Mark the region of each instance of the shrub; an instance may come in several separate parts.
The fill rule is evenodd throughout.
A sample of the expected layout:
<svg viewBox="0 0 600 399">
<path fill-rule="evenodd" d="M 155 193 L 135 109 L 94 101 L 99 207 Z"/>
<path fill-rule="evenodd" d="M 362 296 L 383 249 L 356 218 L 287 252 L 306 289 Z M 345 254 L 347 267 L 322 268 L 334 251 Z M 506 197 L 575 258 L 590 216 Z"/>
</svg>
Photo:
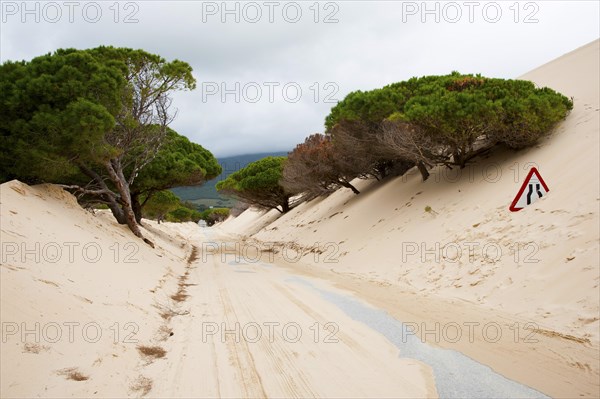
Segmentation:
<svg viewBox="0 0 600 399">
<path fill-rule="evenodd" d="M 282 178 L 283 165 L 287 157 L 267 157 L 251 163 L 245 167 L 229 175 L 226 179 L 219 182 L 216 186 L 217 190 L 224 193 L 239 199 L 249 204 L 266 209 L 275 209 L 282 213 L 288 212 L 291 208 L 289 200 L 293 194 L 284 189 L 280 182 Z"/>
<path fill-rule="evenodd" d="M 181 206 L 173 210 L 166 215 L 166 220 L 170 222 L 185 222 L 192 221 L 192 217 L 194 211 L 186 207 Z"/>
<path fill-rule="evenodd" d="M 289 155 L 283 171 L 283 176 L 281 183 L 286 191 L 297 193 L 302 193 L 302 199 L 306 200 L 317 196 L 326 194 L 340 187 L 350 188 L 356 194 L 360 193 L 350 182 L 357 174 L 357 169 L 352 165 L 353 159 L 346 158 L 346 154 L 337 154 L 331 137 L 320 134 L 313 134 L 306 139 L 304 143 L 298 145 Z"/>
<path fill-rule="evenodd" d="M 229 208 L 212 208 L 206 210 L 202 212 L 200 218 L 206 222 L 208 226 L 212 226 L 216 223 L 223 221 L 229 216 L 230 212 Z"/>
<path fill-rule="evenodd" d="M 342 150 L 356 160 L 363 176 L 371 175 L 383 177 L 394 164 L 401 163 L 400 173 L 412 165 L 417 165 L 425 180 L 428 176 L 427 168 L 440 164 L 463 167 L 474 158 L 497 144 L 502 144 L 517 149 L 532 145 L 549 132 L 573 108 L 572 100 L 548 88 L 537 88 L 529 81 L 486 78 L 479 75 L 464 75 L 454 72 L 450 75 L 421 77 L 389 85 L 383 88 L 365 92 L 359 91 L 351 93 L 333 108 L 325 121 L 327 132 Z"/>
<path fill-rule="evenodd" d="M 180 206 L 180 199 L 172 192 L 168 190 L 164 190 L 155 193 L 144 204 L 142 212 L 144 217 L 158 220 L 159 224 L 162 221 L 166 214 L 176 209 Z"/>
</svg>

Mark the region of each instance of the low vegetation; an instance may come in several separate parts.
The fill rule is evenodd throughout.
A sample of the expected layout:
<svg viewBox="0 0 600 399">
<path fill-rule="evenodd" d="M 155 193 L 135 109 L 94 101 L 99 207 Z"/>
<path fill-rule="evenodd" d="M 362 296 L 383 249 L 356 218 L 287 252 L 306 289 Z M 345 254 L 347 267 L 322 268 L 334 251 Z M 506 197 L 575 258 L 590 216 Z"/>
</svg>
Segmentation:
<svg viewBox="0 0 600 399">
<path fill-rule="evenodd" d="M 77 367 L 73 367 L 71 368 L 67 368 L 59 370 L 57 373 L 59 375 L 65 376 L 66 379 L 80 382 L 81 381 L 85 381 L 89 379 L 90 377 L 80 372 Z"/>
<path fill-rule="evenodd" d="M 331 139 L 339 159 L 355 159 L 354 169 L 343 171 L 351 177 L 384 177 L 391 172 L 401 174 L 413 166 L 418 166 L 424 180 L 429 177 L 428 169 L 438 165 L 463 168 L 479 155 L 498 145 L 518 149 L 533 145 L 567 115 L 573 105 L 571 100 L 548 88 L 538 88 L 530 81 L 486 78 L 479 75 L 464 75 L 454 72 L 450 75 L 421 77 L 389 85 L 383 88 L 365 92 L 359 91 L 351 93 L 333 108 L 325 121 L 326 133 Z"/>
<path fill-rule="evenodd" d="M 137 349 L 140 353 L 142 355 L 148 358 L 155 359 L 162 358 L 166 356 L 166 352 L 162 347 L 156 346 L 138 346 Z"/>
<path fill-rule="evenodd" d="M 224 180 L 219 182 L 216 187 L 219 192 L 223 192 L 249 204 L 268 209 L 275 209 L 283 214 L 290 210 L 290 198 L 293 196 L 281 184 L 282 174 L 286 157 L 267 157 L 251 163 L 245 167 L 231 174 Z"/>
<path fill-rule="evenodd" d="M 150 378 L 140 375 L 132 384 L 129 389 L 133 392 L 137 392 L 141 397 L 145 396 L 151 391 L 153 386 L 153 382 Z"/>
<path fill-rule="evenodd" d="M 206 210 L 202 212 L 200 218 L 206 222 L 209 227 L 215 224 L 223 221 L 229 217 L 230 213 L 230 208 L 212 208 Z"/>
<path fill-rule="evenodd" d="M 157 220 L 159 224 L 163 221 L 174 222 L 198 222 L 202 217 L 200 212 L 196 210 L 193 204 L 181 201 L 174 193 L 169 190 L 163 190 L 154 193 L 148 201 L 143 195 L 142 214 L 144 218 Z"/>
<path fill-rule="evenodd" d="M 530 146 L 549 133 L 558 122 L 567 116 L 573 105 L 571 100 L 548 88 L 538 88 L 530 81 L 486 78 L 479 75 L 464 75 L 454 72 L 450 75 L 415 78 L 366 92 L 358 91 L 349 94 L 333 108 L 325 120 L 325 134 L 311 134 L 284 158 L 266 158 L 249 165 L 218 184 L 217 189 L 235 196 L 249 204 L 267 209 L 273 208 L 285 214 L 291 207 L 290 199 L 294 197 L 294 204 L 330 193 L 342 186 L 360 194 L 352 182 L 354 178 L 374 178 L 379 180 L 391 175 L 402 175 L 414 167 L 418 168 L 424 181 L 429 177 L 429 169 L 438 166 L 463 168 L 479 156 L 500 145 L 514 149 Z"/>
</svg>

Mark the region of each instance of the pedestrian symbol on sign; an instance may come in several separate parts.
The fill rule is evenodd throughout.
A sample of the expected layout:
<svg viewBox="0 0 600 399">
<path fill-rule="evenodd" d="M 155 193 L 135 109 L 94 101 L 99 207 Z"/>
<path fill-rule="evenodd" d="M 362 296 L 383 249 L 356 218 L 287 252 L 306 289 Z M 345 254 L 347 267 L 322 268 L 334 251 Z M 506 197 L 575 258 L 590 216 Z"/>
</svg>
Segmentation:
<svg viewBox="0 0 600 399">
<path fill-rule="evenodd" d="M 531 204 L 549 192 L 549 189 L 536 168 L 534 167 L 529 172 L 524 182 L 512 203 L 509 209 L 514 212 L 518 211 Z"/>
</svg>

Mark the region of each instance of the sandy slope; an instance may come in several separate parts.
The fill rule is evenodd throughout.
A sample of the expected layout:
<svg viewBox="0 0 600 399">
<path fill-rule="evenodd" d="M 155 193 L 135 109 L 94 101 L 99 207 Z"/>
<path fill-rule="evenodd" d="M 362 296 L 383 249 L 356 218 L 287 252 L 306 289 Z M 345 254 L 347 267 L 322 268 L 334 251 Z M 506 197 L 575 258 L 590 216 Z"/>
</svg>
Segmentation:
<svg viewBox="0 0 600 399">
<path fill-rule="evenodd" d="M 39 396 L 62 397 L 121 396 L 136 393 L 132 388 L 143 371 L 145 362 L 136 349 L 138 345 L 152 345 L 162 337 L 159 330 L 164 323 L 156 306 L 171 306 L 169 296 L 178 289 L 176 277 L 183 272 L 186 258 L 191 251 L 182 228 L 180 233 L 163 226 L 159 232 L 149 226 L 145 234 L 157 243 L 156 251 L 138 240 L 123 226 L 116 225 L 109 215 L 99 213 L 93 215 L 79 207 L 74 197 L 59 188 L 49 185 L 31 187 L 13 180 L 0 186 L 2 260 L 0 268 L 2 336 L 1 351 L 1 397 L 30 397 Z M 68 380 L 69 368 L 90 379 L 83 381 Z"/>
<path fill-rule="evenodd" d="M 598 40 L 522 76 L 542 86 L 548 86 L 574 98 L 574 110 L 552 135 L 534 148 L 518 152 L 496 151 L 489 157 L 457 173 L 441 168 L 433 170 L 431 178 L 423 184 L 416 170 L 403 177 L 381 183 L 358 181 L 362 194 L 355 196 L 348 190 L 340 190 L 329 197 L 306 203 L 280 218 L 274 210 L 265 214 L 251 210 L 219 227 L 224 233 L 239 234 L 264 242 L 289 243 L 309 249 L 296 268 L 313 273 L 335 272 L 325 278 L 352 278 L 347 288 L 369 290 L 369 284 L 399 289 L 377 305 L 415 320 L 446 321 L 465 320 L 463 311 L 448 303 L 460 300 L 479 305 L 475 320 L 482 320 L 484 313 L 513 322 L 530 323 L 540 344 L 509 346 L 492 356 L 490 345 L 463 345 L 462 350 L 511 376 L 552 395 L 600 395 L 598 354 L 600 289 L 599 232 L 600 179 L 599 148 L 600 103 L 599 98 L 600 44 Z M 551 190 L 546 197 L 520 212 L 512 213 L 507 209 L 531 166 L 536 166 Z M 448 307 L 428 315 L 410 310 L 393 299 L 400 292 L 416 292 L 424 300 L 431 296 L 431 307 Z M 532 372 L 509 357 L 527 356 L 536 363 L 536 370 Z M 362 292 L 364 297 L 374 302 L 384 294 Z M 315 247 L 325 252 L 318 260 L 314 256 Z M 535 357 L 543 350 L 550 351 L 544 359 Z M 435 305 L 436 298 L 445 302 Z"/>
<path fill-rule="evenodd" d="M 398 350 L 379 333 L 349 317 L 312 290 L 292 281 L 293 275 L 267 264 L 238 266 L 203 245 L 209 240 L 195 224 L 155 224 L 146 220 L 144 234 L 156 244 L 156 250 L 134 238 L 124 226 L 118 226 L 107 212 L 89 213 L 78 206 L 74 197 L 55 186 L 47 185 L 33 187 L 14 181 L 0 185 L 2 262 L 0 268 L 2 337 L 0 397 L 265 397 L 436 397 L 436 392 L 430 368 L 419 361 L 398 357 Z M 141 346 L 152 349 L 149 357 L 140 353 Z M 156 358 L 157 348 L 164 351 L 164 356 Z"/>
</svg>

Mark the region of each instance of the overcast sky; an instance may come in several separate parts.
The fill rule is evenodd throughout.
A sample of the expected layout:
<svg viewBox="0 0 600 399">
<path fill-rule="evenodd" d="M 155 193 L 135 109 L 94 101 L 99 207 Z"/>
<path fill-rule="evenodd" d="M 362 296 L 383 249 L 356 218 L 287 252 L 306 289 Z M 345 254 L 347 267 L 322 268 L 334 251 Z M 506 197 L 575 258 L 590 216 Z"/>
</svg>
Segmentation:
<svg viewBox="0 0 600 399">
<path fill-rule="evenodd" d="M 195 91 L 178 93 L 173 97 L 178 114 L 171 127 L 220 156 L 291 149 L 309 134 L 323 131 L 323 122 L 331 107 L 351 91 L 376 88 L 415 76 L 449 73 L 454 70 L 496 77 L 513 78 L 599 37 L 599 1 L 459 1 L 455 2 L 365 1 L 267 1 L 245 2 L 178 1 L 84 2 L 77 1 L 29 2 L 1 0 L 2 14 L 0 40 L 2 61 L 28 59 L 62 48 L 90 48 L 102 45 L 139 48 L 161 55 L 169 60 L 177 58 L 192 64 L 199 87 Z"/>
</svg>

